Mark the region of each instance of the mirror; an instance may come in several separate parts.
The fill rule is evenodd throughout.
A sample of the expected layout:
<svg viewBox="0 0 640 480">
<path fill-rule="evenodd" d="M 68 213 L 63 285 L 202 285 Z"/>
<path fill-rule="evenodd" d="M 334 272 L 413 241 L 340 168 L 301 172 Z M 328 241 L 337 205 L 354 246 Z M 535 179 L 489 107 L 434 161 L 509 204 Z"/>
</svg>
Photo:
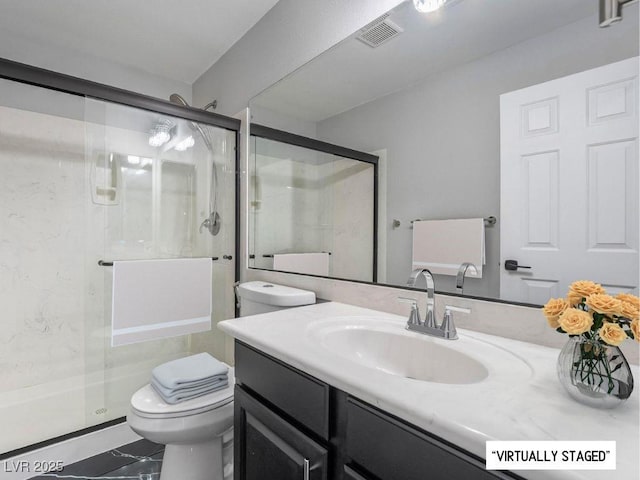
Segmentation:
<svg viewBox="0 0 640 480">
<path fill-rule="evenodd" d="M 458 293 L 456 272 L 463 258 L 480 268 L 478 276 L 467 270 L 463 286 L 464 295 L 539 305 L 551 297 L 564 295 L 569 282 L 585 278 L 600 282 L 611 292 L 638 292 L 638 3 L 625 7 L 624 20 L 608 28 L 598 28 L 597 1 L 571 0 L 510 0 L 506 1 L 452 0 L 434 14 L 420 14 L 406 1 L 250 100 L 251 122 L 379 156 L 379 212 L 377 281 L 384 284 L 405 285 L 413 266 L 430 265 L 436 275 L 436 291 Z M 477 224 L 489 216 L 497 219 L 494 225 L 486 224 L 483 237 L 436 220 L 474 219 Z M 461 245 L 470 237 L 472 252 L 460 258 Z M 260 234 L 268 235 L 268 226 L 260 226 Z M 413 220 L 428 220 L 414 225 Z"/>
<path fill-rule="evenodd" d="M 261 128 L 254 124 L 252 130 L 249 163 L 250 192 L 249 219 L 249 267 L 364 281 L 375 281 L 377 272 L 376 237 L 377 220 L 375 199 L 377 195 L 376 177 L 378 158 L 373 155 L 341 149 L 302 137 L 289 134 L 283 136 L 268 128 Z"/>
</svg>

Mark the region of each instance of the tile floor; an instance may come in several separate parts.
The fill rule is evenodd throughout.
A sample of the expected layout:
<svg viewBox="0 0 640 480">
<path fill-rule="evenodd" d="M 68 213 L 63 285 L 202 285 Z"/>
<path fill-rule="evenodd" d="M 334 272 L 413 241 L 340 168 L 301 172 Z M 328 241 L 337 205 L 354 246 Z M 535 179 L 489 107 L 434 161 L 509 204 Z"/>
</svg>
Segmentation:
<svg viewBox="0 0 640 480">
<path fill-rule="evenodd" d="M 30 480 L 49 480 L 53 478 L 80 480 L 115 479 L 128 480 L 158 480 L 165 446 L 156 444 L 147 440 L 141 440 L 136 442 L 117 448 L 66 466 L 60 472 L 44 474 L 34 477 Z"/>
</svg>

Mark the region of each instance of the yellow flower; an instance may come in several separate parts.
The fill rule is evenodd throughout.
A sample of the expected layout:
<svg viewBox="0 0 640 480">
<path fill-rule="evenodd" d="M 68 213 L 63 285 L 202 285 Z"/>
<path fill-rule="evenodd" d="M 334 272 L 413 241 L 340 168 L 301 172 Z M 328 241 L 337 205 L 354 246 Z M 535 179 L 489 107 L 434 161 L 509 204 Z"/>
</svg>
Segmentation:
<svg viewBox="0 0 640 480">
<path fill-rule="evenodd" d="M 614 346 L 618 346 L 627 338 L 627 334 L 625 332 L 618 324 L 609 322 L 605 322 L 603 326 L 597 331 L 601 339 L 608 344 Z"/>
<path fill-rule="evenodd" d="M 618 315 L 622 307 L 622 301 L 609 295 L 600 293 L 595 293 L 588 296 L 586 300 L 586 305 L 591 309 L 599 313 L 607 315 Z"/>
<path fill-rule="evenodd" d="M 621 303 L 621 307 L 619 312 L 619 316 L 633 320 L 640 318 L 640 308 L 634 304 L 622 301 Z"/>
<path fill-rule="evenodd" d="M 552 298 L 545 305 L 542 310 L 551 328 L 557 329 L 559 325 L 558 320 L 559 316 L 570 306 L 565 299 L 561 298 L 556 299 Z"/>
<path fill-rule="evenodd" d="M 625 293 L 621 293 L 615 296 L 617 299 L 621 300 L 622 304 L 619 313 L 620 316 L 633 320 L 640 318 L 640 298 L 634 295 Z"/>
<path fill-rule="evenodd" d="M 590 329 L 593 324 L 593 319 L 590 314 L 581 310 L 570 308 L 561 314 L 558 320 L 560 327 L 567 333 L 571 335 L 576 335 L 584 333 L 590 330 Z"/>
<path fill-rule="evenodd" d="M 640 322 L 637 318 L 631 322 L 631 323 L 630 327 L 636 341 L 640 343 Z"/>
<path fill-rule="evenodd" d="M 639 307 L 640 307 L 640 298 L 632 294 L 626 293 L 620 293 L 616 295 L 616 298 L 624 302 L 634 304 Z"/>
<path fill-rule="evenodd" d="M 579 304 L 582 300 L 582 298 L 586 298 L 595 293 L 605 293 L 605 291 L 601 285 L 591 281 L 585 280 L 573 282 L 570 286 L 567 298 L 568 301 L 571 306 Z"/>
</svg>

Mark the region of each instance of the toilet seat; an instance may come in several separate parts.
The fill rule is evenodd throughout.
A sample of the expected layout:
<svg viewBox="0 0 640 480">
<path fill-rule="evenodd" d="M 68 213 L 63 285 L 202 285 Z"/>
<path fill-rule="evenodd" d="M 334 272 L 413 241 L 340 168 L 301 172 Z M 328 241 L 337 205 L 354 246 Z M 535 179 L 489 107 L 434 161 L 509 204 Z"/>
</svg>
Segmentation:
<svg viewBox="0 0 640 480">
<path fill-rule="evenodd" d="M 173 404 L 169 404 L 164 401 L 153 388 L 149 383 L 133 394 L 131 401 L 131 407 L 134 413 L 142 417 L 159 419 L 164 418 L 174 418 L 195 415 L 213 410 L 221 407 L 233 401 L 235 379 L 233 369 L 230 367 L 228 375 L 229 384 L 226 388 L 189 400 Z"/>
</svg>

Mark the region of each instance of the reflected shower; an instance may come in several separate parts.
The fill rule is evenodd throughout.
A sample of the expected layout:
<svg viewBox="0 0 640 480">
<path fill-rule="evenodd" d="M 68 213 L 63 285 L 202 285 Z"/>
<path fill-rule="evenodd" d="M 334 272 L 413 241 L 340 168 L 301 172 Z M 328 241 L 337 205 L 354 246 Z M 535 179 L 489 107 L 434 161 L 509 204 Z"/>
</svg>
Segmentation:
<svg viewBox="0 0 640 480">
<path fill-rule="evenodd" d="M 218 180 L 217 167 L 213 158 L 213 149 L 209 133 L 200 124 L 190 121 L 189 126 L 194 131 L 198 131 L 211 155 L 212 168 L 211 173 L 211 186 L 209 198 L 209 216 L 200 225 L 199 230 L 201 234 L 204 227 L 214 236 L 219 233 L 221 225 L 221 219 L 217 210 L 218 196 L 218 188 L 219 190 Z M 183 106 L 190 107 L 187 101 L 179 94 L 173 92 L 169 98 L 170 102 Z M 202 108 L 206 110 L 210 108 L 214 110 L 217 106 L 217 100 L 214 100 Z"/>
</svg>

